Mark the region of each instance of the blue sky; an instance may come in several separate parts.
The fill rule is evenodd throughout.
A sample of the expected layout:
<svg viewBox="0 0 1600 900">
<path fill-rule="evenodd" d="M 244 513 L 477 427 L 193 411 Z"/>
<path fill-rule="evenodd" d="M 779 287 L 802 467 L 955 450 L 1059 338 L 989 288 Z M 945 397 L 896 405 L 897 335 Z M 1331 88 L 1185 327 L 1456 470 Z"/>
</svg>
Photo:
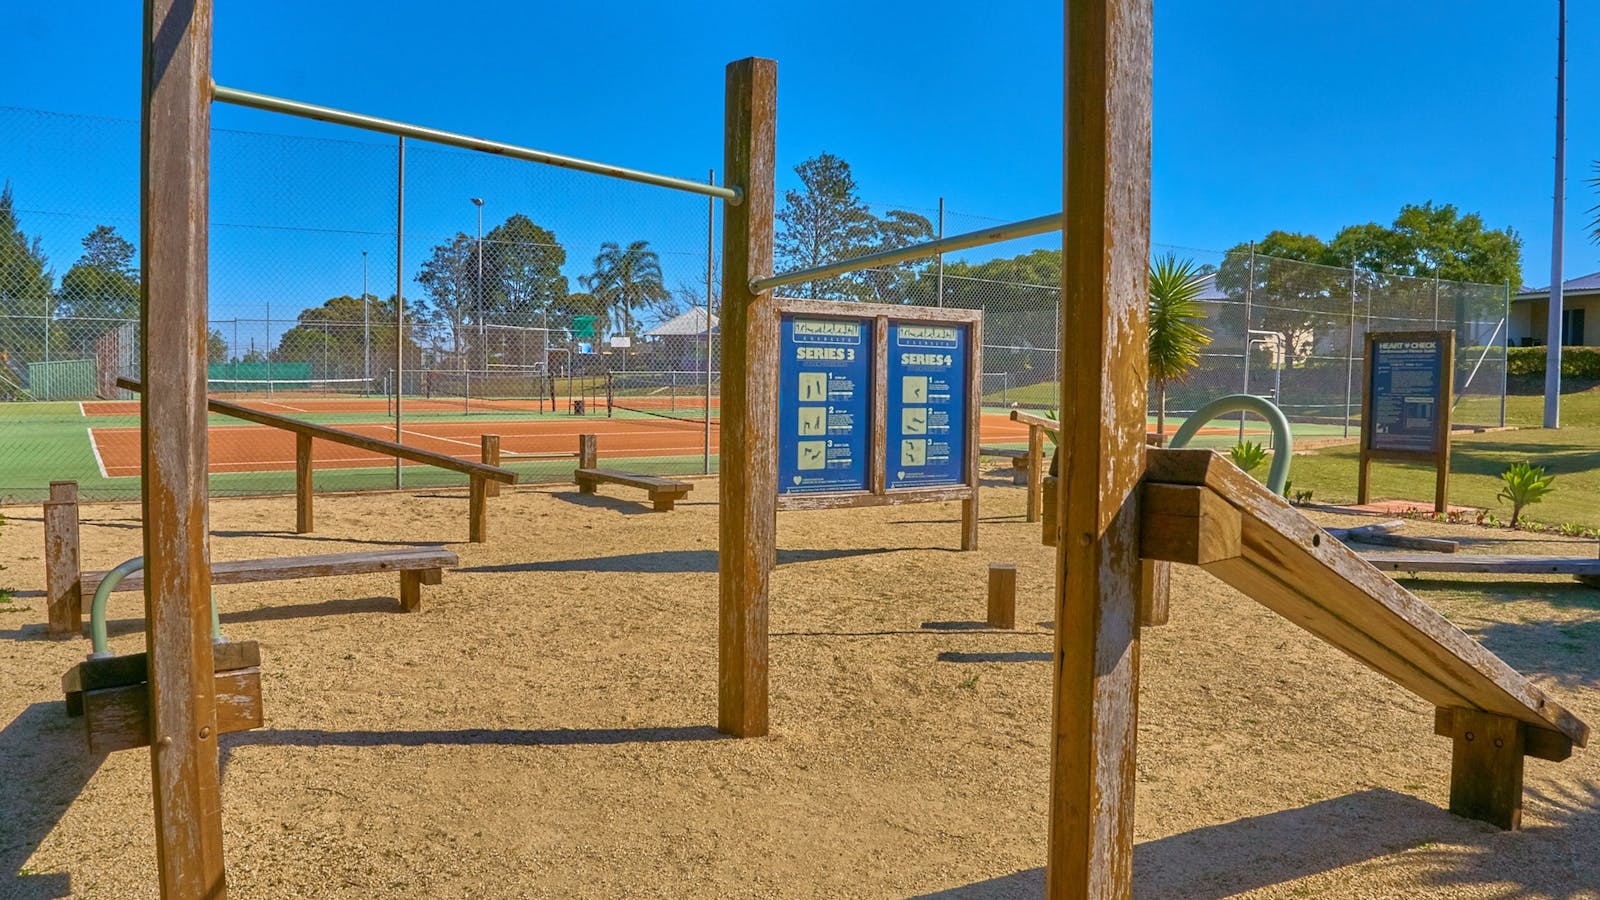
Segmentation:
<svg viewBox="0 0 1600 900">
<path fill-rule="evenodd" d="M 779 189 L 793 185 L 792 166 L 824 149 L 850 161 L 865 200 L 931 211 L 945 197 L 952 231 L 1060 208 L 1062 10 L 1058 4 L 866 3 L 441 3 L 282 0 L 274 3 L 218 3 L 214 67 L 217 82 L 690 178 L 720 164 L 723 65 L 738 56 L 763 55 L 779 60 Z M 1390 220 L 1403 202 L 1449 201 L 1523 235 L 1525 280 L 1549 281 L 1555 2 L 1163 2 L 1156 9 L 1153 238 L 1159 244 L 1214 252 L 1280 227 L 1330 237 L 1342 224 Z M 213 294 L 246 309 L 274 293 L 259 286 L 270 273 L 284 296 L 358 290 L 361 248 L 393 284 L 393 254 L 380 237 L 393 223 L 392 139 L 219 105 L 217 128 L 327 138 L 313 143 L 218 137 L 213 222 L 238 229 L 215 238 Z M 416 148 L 408 181 L 407 269 L 438 239 L 474 227 L 468 196 L 487 196 L 486 228 L 516 208 L 556 227 L 577 275 L 600 240 L 646 237 L 668 254 L 669 280 L 690 278 L 704 242 L 704 200 L 567 173 Z M 0 105 L 132 120 L 139 110 L 139 3 L 66 1 L 18 7 L 0 76 Z M 136 131 L 112 122 L 79 147 L 67 126 L 11 116 L 20 133 L 0 143 L 0 176 L 14 180 L 27 230 L 42 233 L 59 274 L 77 255 L 76 239 L 99 217 L 133 233 Z M 1600 36 L 1600 9 L 1579 2 L 1570 12 L 1567 277 L 1600 269 L 1600 253 L 1583 226 L 1600 195 L 1584 182 L 1600 148 L 1600 55 L 1580 51 Z"/>
</svg>

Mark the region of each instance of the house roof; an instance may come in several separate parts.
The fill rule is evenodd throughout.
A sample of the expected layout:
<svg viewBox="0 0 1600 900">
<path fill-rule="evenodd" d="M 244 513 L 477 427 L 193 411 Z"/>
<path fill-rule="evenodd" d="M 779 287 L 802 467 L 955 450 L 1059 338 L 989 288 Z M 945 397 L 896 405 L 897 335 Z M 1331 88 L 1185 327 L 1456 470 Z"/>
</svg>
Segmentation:
<svg viewBox="0 0 1600 900">
<path fill-rule="evenodd" d="M 1196 299 L 1203 302 L 1212 302 L 1225 301 L 1232 299 L 1217 287 L 1217 273 L 1213 272 L 1203 276 L 1199 280 L 1201 287 L 1200 293 Z"/>
<path fill-rule="evenodd" d="M 1600 271 L 1566 280 L 1562 284 L 1562 291 L 1564 295 L 1577 294 L 1600 294 Z M 1526 300 L 1548 298 L 1549 292 L 1549 286 L 1536 288 L 1524 286 L 1513 299 L 1518 300 Z"/>
<path fill-rule="evenodd" d="M 707 311 L 701 307 L 695 307 L 645 332 L 642 336 L 647 338 L 677 336 L 702 335 L 706 332 Z M 714 314 L 709 318 L 714 332 L 717 328 L 718 318 Z"/>
</svg>

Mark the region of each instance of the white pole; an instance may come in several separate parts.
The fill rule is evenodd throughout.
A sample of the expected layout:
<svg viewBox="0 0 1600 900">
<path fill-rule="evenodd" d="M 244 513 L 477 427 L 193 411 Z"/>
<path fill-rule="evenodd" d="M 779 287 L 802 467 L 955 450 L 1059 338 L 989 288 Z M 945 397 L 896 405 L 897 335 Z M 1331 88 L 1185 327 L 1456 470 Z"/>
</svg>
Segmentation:
<svg viewBox="0 0 1600 900">
<path fill-rule="evenodd" d="M 362 293 L 363 315 L 363 341 L 364 355 L 363 378 L 369 382 L 367 387 L 370 391 L 371 372 L 370 367 L 370 309 L 368 285 L 368 251 L 363 250 L 363 284 Z"/>
<path fill-rule="evenodd" d="M 1563 284 L 1564 160 L 1565 118 L 1566 31 L 1566 0 L 1558 0 L 1558 39 L 1555 164 L 1550 287 L 1547 321 L 1547 353 L 1543 426 L 1550 429 L 1560 428 L 1560 394 L 1563 320 Z"/>
</svg>

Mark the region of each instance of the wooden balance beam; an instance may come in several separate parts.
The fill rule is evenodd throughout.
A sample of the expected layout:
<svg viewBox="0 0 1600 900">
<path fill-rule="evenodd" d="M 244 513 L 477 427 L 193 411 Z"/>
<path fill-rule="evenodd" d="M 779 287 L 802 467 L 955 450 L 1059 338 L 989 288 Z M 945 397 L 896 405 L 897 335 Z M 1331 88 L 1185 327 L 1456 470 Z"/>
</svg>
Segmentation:
<svg viewBox="0 0 1600 900">
<path fill-rule="evenodd" d="M 1445 556 L 1434 553 L 1370 552 L 1362 555 L 1366 561 L 1381 570 L 1399 573 L 1441 573 L 1519 575 L 1570 575 L 1588 586 L 1600 587 L 1600 557 L 1561 557 L 1514 555 L 1466 554 Z"/>
<path fill-rule="evenodd" d="M 1047 433 L 1059 435 L 1059 421 L 1014 409 L 1008 414 L 1011 420 L 1028 426 L 1028 445 L 1026 462 L 1027 474 L 1026 478 L 1027 492 L 1026 522 L 1040 522 L 1044 507 L 1043 482 L 1045 465 L 1043 448 L 1047 439 Z"/>
<path fill-rule="evenodd" d="M 1024 449 L 1001 448 L 985 446 L 980 446 L 978 454 L 982 457 L 991 457 L 1009 459 L 1012 467 L 1013 485 L 1027 485 L 1029 481 L 1028 476 L 1030 469 L 1029 451 Z"/>
<path fill-rule="evenodd" d="M 257 410 L 227 401 L 208 399 L 207 405 L 210 412 L 292 432 L 296 437 L 296 533 L 309 533 L 313 530 L 313 440 L 319 440 L 349 446 L 369 452 L 457 472 L 469 476 L 469 542 L 487 541 L 487 510 L 488 484 L 493 483 L 517 484 L 517 473 L 508 469 L 428 451 L 406 445 Z M 141 382 L 119 377 L 117 387 L 138 393 L 142 391 Z"/>
<path fill-rule="evenodd" d="M 1450 811 L 1507 828 L 1517 828 L 1520 820 L 1524 755 L 1559 761 L 1587 742 L 1589 727 L 1488 650 L 1254 479 L 1211 450 L 1150 450 L 1141 497 L 1141 553 L 1145 559 L 1196 565 L 1436 706 L 1435 730 L 1454 739 Z"/>
<path fill-rule="evenodd" d="M 597 435 L 580 435 L 579 466 L 574 473 L 574 479 L 582 494 L 595 494 L 599 484 L 606 483 L 618 484 L 647 491 L 648 497 L 656 511 L 672 511 L 676 501 L 683 499 L 694 487 L 690 482 L 597 467 Z"/>
</svg>

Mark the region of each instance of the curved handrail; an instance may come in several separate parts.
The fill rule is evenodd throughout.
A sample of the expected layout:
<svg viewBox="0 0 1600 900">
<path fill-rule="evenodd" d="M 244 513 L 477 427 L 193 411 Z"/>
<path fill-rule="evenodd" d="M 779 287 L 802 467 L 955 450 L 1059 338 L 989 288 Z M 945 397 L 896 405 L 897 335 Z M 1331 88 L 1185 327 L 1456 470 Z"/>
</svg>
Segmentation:
<svg viewBox="0 0 1600 900">
<path fill-rule="evenodd" d="M 144 565 L 143 557 L 135 557 L 122 562 L 108 572 L 100 582 L 92 599 L 90 620 L 92 648 L 91 659 L 109 658 L 113 655 L 109 650 L 106 614 L 110 595 L 124 578 L 143 569 Z M 219 613 L 213 596 L 210 606 L 212 639 L 216 643 L 224 640 L 220 628 Z"/>
<path fill-rule="evenodd" d="M 1221 397 L 1207 403 L 1188 417 L 1174 435 L 1168 445 L 1173 448 L 1183 448 L 1199 432 L 1200 428 L 1222 415 L 1234 412 L 1251 412 L 1266 420 L 1274 435 L 1273 457 L 1266 482 L 1267 487 L 1280 496 L 1286 488 L 1293 449 L 1291 431 L 1287 418 L 1275 404 L 1262 397 L 1246 394 L 1233 394 Z"/>
</svg>

